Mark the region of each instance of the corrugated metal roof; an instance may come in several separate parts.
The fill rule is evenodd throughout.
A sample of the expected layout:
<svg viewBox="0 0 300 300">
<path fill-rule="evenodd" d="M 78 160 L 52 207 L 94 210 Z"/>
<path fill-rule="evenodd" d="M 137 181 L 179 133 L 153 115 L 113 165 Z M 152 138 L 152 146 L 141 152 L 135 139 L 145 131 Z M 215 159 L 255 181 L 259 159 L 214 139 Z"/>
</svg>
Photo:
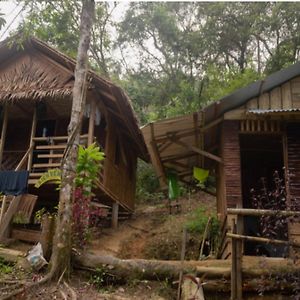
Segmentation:
<svg viewBox="0 0 300 300">
<path fill-rule="evenodd" d="M 261 115 L 266 114 L 271 114 L 275 113 L 276 114 L 285 113 L 289 113 L 300 112 L 300 108 L 289 108 L 285 109 L 251 109 L 247 110 L 247 114 L 257 114 Z"/>
</svg>

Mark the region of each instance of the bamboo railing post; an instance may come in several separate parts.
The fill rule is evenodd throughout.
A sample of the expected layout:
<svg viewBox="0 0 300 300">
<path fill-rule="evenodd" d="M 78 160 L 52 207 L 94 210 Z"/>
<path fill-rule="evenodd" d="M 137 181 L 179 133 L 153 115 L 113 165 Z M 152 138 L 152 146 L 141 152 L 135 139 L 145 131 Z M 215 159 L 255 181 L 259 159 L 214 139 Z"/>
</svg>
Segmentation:
<svg viewBox="0 0 300 300">
<path fill-rule="evenodd" d="M 96 107 L 96 103 L 94 99 L 91 100 L 90 115 L 89 119 L 88 136 L 88 146 L 92 144 L 94 140 L 94 131 L 95 121 Z"/>
<path fill-rule="evenodd" d="M 236 243 L 236 283 L 237 299 L 240 300 L 242 299 L 242 260 L 243 244 L 243 240 L 237 240 Z M 238 215 L 237 218 L 237 232 L 238 234 L 242 234 L 243 232 L 243 216 Z"/>
<path fill-rule="evenodd" d="M 0 143 L 0 168 L 2 164 L 2 163 L 4 147 L 6 138 L 7 125 L 8 121 L 8 106 L 9 105 L 5 104 L 4 109 L 4 113 L 2 127 Z"/>
<path fill-rule="evenodd" d="M 37 120 L 37 111 L 36 106 L 34 106 L 34 110 L 33 115 L 32 125 L 30 139 L 30 143 L 29 147 L 31 150 L 28 157 L 27 170 L 30 171 L 31 169 L 33 157 L 33 153 L 34 139 L 36 130 Z"/>
<path fill-rule="evenodd" d="M 202 259 L 204 247 L 206 238 L 207 238 L 208 234 L 209 227 L 211 223 L 211 219 L 212 221 L 211 217 L 209 217 L 205 228 L 201 244 L 199 256 L 198 260 L 201 260 Z"/>
<path fill-rule="evenodd" d="M 237 279 L 236 268 L 237 256 L 236 249 L 237 251 L 236 243 L 236 239 L 231 239 L 231 243 L 232 247 L 231 256 L 232 260 L 231 265 L 231 300 L 236 300 L 237 298 Z M 235 234 L 236 234 L 236 226 L 235 219 L 233 219 L 232 226 L 232 233 Z"/>
</svg>

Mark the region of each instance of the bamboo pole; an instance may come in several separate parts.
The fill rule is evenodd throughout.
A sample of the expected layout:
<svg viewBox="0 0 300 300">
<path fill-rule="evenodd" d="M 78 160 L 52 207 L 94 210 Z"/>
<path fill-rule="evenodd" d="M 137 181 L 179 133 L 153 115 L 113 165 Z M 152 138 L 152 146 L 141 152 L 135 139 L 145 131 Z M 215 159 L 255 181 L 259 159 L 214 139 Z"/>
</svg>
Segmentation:
<svg viewBox="0 0 300 300">
<path fill-rule="evenodd" d="M 3 153 L 6 137 L 7 126 L 8 120 L 8 107 L 7 103 L 4 107 L 4 113 L 2 127 L 0 143 L 0 168 L 2 164 L 3 155 Z"/>
<path fill-rule="evenodd" d="M 34 106 L 34 110 L 33 115 L 32 125 L 30 139 L 30 143 L 29 147 L 31 150 L 28 157 L 27 170 L 30 171 L 31 169 L 33 157 L 33 152 L 34 142 L 35 144 L 34 139 L 36 131 L 37 119 L 37 111 L 36 106 Z"/>
<path fill-rule="evenodd" d="M 206 239 L 208 234 L 208 230 L 212 219 L 210 218 L 212 217 L 209 217 L 205 228 L 202 240 L 199 256 L 198 260 L 201 260 L 203 253 L 205 242 Z"/>
<path fill-rule="evenodd" d="M 238 208 L 228 208 L 227 211 L 227 213 L 232 215 L 249 216 L 281 216 L 285 217 L 300 216 L 300 211 L 282 210 L 276 210 L 258 209 Z"/>
<path fill-rule="evenodd" d="M 186 247 L 187 234 L 187 230 L 185 227 L 183 230 L 182 241 L 182 243 L 180 259 L 182 265 L 183 265 L 185 257 Z M 180 270 L 179 277 L 179 281 L 177 293 L 177 300 L 180 300 L 181 296 L 181 287 L 183 276 L 183 272 L 184 271 Z"/>
<path fill-rule="evenodd" d="M 286 241 L 274 239 L 264 238 L 260 237 L 248 236 L 237 234 L 227 233 L 227 237 L 234 239 L 245 240 L 251 241 L 264 243 L 271 244 L 278 244 L 290 246 L 298 248 L 300 248 L 300 243 L 295 242 L 291 241 Z"/>
<path fill-rule="evenodd" d="M 231 300 L 236 300 L 237 298 L 237 287 L 236 282 L 237 284 L 236 267 L 236 263 L 237 259 L 236 252 L 236 240 L 234 239 L 232 239 L 231 244 L 232 248 L 231 257 L 232 261 L 231 266 Z M 236 224 L 234 219 L 233 218 L 232 227 L 232 234 L 236 234 Z"/>
</svg>

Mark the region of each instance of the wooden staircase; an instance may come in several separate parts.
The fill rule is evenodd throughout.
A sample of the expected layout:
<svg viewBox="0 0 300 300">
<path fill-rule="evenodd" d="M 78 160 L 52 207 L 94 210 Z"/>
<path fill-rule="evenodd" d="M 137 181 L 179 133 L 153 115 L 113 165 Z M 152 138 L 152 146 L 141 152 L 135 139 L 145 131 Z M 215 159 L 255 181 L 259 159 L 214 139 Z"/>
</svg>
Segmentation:
<svg viewBox="0 0 300 300">
<path fill-rule="evenodd" d="M 33 138 L 34 145 L 32 157 L 33 157 L 33 162 L 30 168 L 30 172 L 28 184 L 32 185 L 36 184 L 38 180 L 47 170 L 56 168 L 60 168 L 63 157 L 66 150 L 68 136 L 56 136 L 54 137 L 37 137 Z M 81 145 L 86 145 L 88 136 L 86 135 L 81 135 L 81 139 L 80 141 Z"/>
</svg>

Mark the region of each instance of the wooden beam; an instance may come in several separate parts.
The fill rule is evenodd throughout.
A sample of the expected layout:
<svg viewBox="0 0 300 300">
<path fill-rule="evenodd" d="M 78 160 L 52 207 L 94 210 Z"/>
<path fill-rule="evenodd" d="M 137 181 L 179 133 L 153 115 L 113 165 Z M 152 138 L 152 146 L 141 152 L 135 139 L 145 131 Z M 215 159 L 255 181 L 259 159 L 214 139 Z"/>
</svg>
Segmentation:
<svg viewBox="0 0 300 300">
<path fill-rule="evenodd" d="M 175 160 L 172 161 L 170 161 L 166 163 L 176 165 L 185 169 L 189 169 L 191 168 L 187 165 L 179 162 Z"/>
<path fill-rule="evenodd" d="M 300 216 L 300 211 L 282 210 L 274 210 L 260 209 L 240 208 L 228 208 L 227 210 L 227 214 L 245 216 L 280 216 L 285 217 Z"/>
<path fill-rule="evenodd" d="M 4 109 L 4 113 L 2 127 L 1 135 L 0 146 L 0 168 L 2 164 L 3 155 L 4 145 L 5 147 L 6 136 L 8 120 L 8 106 L 9 105 L 5 104 Z"/>
<path fill-rule="evenodd" d="M 159 153 L 158 148 L 157 150 L 157 145 L 154 138 L 155 137 L 154 132 L 154 127 L 153 123 L 150 123 L 151 135 L 151 140 L 150 144 L 153 152 L 154 164 L 156 164 L 156 165 L 158 172 L 158 176 L 161 187 L 162 186 L 166 185 L 167 181 L 163 166 Z"/>
<path fill-rule="evenodd" d="M 174 139 L 173 138 L 173 143 L 177 144 L 185 148 L 200 154 L 206 157 L 216 161 L 220 163 L 223 163 L 222 158 L 219 157 L 215 155 L 205 151 L 197 148 L 198 147 L 192 146 L 184 142 Z"/>
<path fill-rule="evenodd" d="M 93 98 L 91 99 L 90 110 L 89 122 L 88 133 L 88 146 L 92 144 L 94 140 L 94 131 L 95 123 L 96 107 L 96 103 L 94 99 Z"/>
<path fill-rule="evenodd" d="M 175 160 L 179 160 L 185 158 L 195 156 L 198 154 L 194 152 L 184 152 L 186 153 L 182 153 L 177 155 L 173 155 L 166 157 L 161 160 L 163 163 Z"/>
<path fill-rule="evenodd" d="M 227 237 L 234 239 L 241 240 L 246 240 L 256 242 L 271 244 L 275 244 L 291 246 L 298 248 L 300 248 L 300 243 L 297 242 L 280 240 L 267 238 L 250 236 L 240 235 L 241 234 L 226 233 Z"/>
<path fill-rule="evenodd" d="M 161 153 L 171 146 L 172 144 L 172 142 L 168 141 L 170 142 L 167 142 L 162 145 L 160 146 L 162 147 L 158 147 L 159 152 Z"/>
<path fill-rule="evenodd" d="M 31 150 L 28 157 L 27 170 L 29 171 L 31 170 L 33 155 L 33 148 L 35 143 L 34 140 L 35 135 L 36 131 L 37 121 L 37 110 L 36 106 L 34 106 L 34 110 L 33 114 L 32 125 L 30 138 L 30 142 L 29 147 Z"/>
<path fill-rule="evenodd" d="M 200 149 L 201 149 L 200 139 L 199 135 L 198 120 L 198 113 L 194 113 L 193 116 L 194 129 L 195 141 L 195 146 Z M 199 165 L 203 166 L 202 165 L 202 158 L 204 157 L 199 154 L 197 157 L 198 166 Z M 202 135 L 201 139 L 201 141 L 203 137 Z M 200 163 L 201 161 L 201 165 Z"/>
<path fill-rule="evenodd" d="M 247 115 L 246 114 L 246 110 L 244 108 L 240 109 L 241 108 L 233 110 L 232 110 L 224 114 L 224 120 L 239 120 L 248 119 Z"/>
<path fill-rule="evenodd" d="M 213 127 L 219 124 L 220 123 L 224 120 L 223 116 L 219 118 L 218 118 L 215 120 L 200 128 L 200 130 L 204 132 L 211 128 L 212 127 Z"/>
</svg>

